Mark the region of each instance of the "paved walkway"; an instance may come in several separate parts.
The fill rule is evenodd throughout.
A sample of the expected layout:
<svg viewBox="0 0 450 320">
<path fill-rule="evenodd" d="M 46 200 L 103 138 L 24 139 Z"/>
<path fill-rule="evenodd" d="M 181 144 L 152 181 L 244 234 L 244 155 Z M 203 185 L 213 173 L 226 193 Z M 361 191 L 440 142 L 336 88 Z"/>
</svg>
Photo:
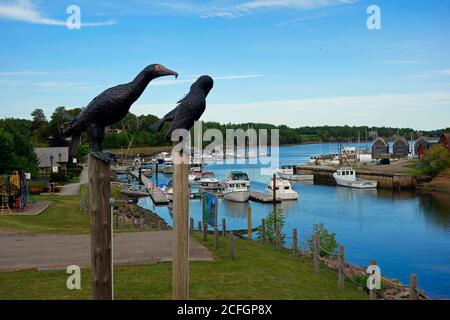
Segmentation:
<svg viewBox="0 0 450 320">
<path fill-rule="evenodd" d="M 12 210 L 12 214 L 9 216 L 33 216 L 41 214 L 44 211 L 50 206 L 51 202 L 49 201 L 38 201 L 34 203 L 28 202 L 24 209 L 22 211 L 16 210 Z"/>
<path fill-rule="evenodd" d="M 88 169 L 87 167 L 83 167 L 83 169 L 80 175 L 80 181 L 76 183 L 73 183 L 64 185 L 60 193 L 57 193 L 62 196 L 79 195 L 80 193 L 80 186 L 88 183 Z"/>
<path fill-rule="evenodd" d="M 59 235 L 43 235 L 17 234 L 0 231 L 0 272 L 33 269 L 64 269 L 71 265 L 77 265 L 81 267 L 90 267 L 90 235 L 77 235 L 73 236 Z M 172 231 L 155 231 L 153 232 L 119 233 L 114 236 L 113 248 L 115 265 L 132 265 L 153 263 L 172 260 Z M 200 243 L 190 238 L 190 261 L 213 261 L 213 255 Z"/>
</svg>

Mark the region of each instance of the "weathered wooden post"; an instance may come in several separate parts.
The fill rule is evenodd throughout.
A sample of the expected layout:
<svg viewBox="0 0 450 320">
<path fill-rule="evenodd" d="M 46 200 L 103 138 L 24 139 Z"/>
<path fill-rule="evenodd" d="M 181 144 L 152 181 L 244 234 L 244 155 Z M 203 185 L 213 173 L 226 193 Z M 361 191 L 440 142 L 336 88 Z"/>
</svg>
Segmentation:
<svg viewBox="0 0 450 320">
<path fill-rule="evenodd" d="M 281 233 L 280 226 L 278 225 L 276 226 L 275 235 L 276 249 L 280 249 L 281 245 Z"/>
<path fill-rule="evenodd" d="M 293 229 L 292 238 L 293 239 L 292 242 L 292 255 L 295 259 L 297 255 L 297 229 Z"/>
<path fill-rule="evenodd" d="M 343 245 L 339 245 L 338 264 L 338 288 L 343 289 L 345 284 L 345 276 L 344 272 L 345 264 L 344 247 Z"/>
<path fill-rule="evenodd" d="M 143 218 L 141 217 L 139 222 L 140 224 L 140 228 L 142 231 L 143 227 Z"/>
<path fill-rule="evenodd" d="M 222 220 L 222 236 L 225 237 L 226 235 L 226 220 L 224 217 Z"/>
<path fill-rule="evenodd" d="M 273 204 L 274 222 L 274 229 L 276 233 L 277 227 L 277 219 L 276 202 L 276 173 L 274 173 L 273 176 L 273 182 L 272 186 L 273 192 L 272 197 L 273 195 Z"/>
<path fill-rule="evenodd" d="M 112 234 L 111 230 L 112 222 L 110 208 L 110 164 L 90 154 L 88 159 L 89 195 L 89 203 L 91 223 L 91 263 L 93 298 L 96 300 L 111 300 L 113 296 L 112 289 Z"/>
<path fill-rule="evenodd" d="M 219 231 L 217 225 L 217 223 L 214 228 L 214 245 L 215 249 L 218 249 L 219 247 Z"/>
<path fill-rule="evenodd" d="M 203 223 L 203 230 L 202 228 L 203 234 L 203 241 L 207 242 L 205 241 L 207 241 L 207 237 L 208 225 L 207 223 Z"/>
<path fill-rule="evenodd" d="M 158 220 L 158 229 L 160 230 L 164 229 L 162 227 L 162 220 Z"/>
<path fill-rule="evenodd" d="M 190 229 L 189 227 L 190 231 L 190 234 L 193 235 L 194 231 L 194 218 L 190 218 Z"/>
<path fill-rule="evenodd" d="M 202 222 L 200 221 L 198 221 L 198 231 L 201 232 L 202 230 Z"/>
<path fill-rule="evenodd" d="M 314 269 L 316 273 L 319 273 L 320 269 L 320 239 L 318 234 L 316 232 L 314 235 Z"/>
<path fill-rule="evenodd" d="M 413 274 L 410 275 L 409 292 L 409 300 L 418 300 L 417 289 L 416 291 L 417 285 L 417 275 Z"/>
<path fill-rule="evenodd" d="M 261 222 L 261 236 L 263 244 L 266 244 L 266 230 L 265 219 L 262 219 Z"/>
<path fill-rule="evenodd" d="M 251 207 L 248 207 L 247 214 L 247 218 L 248 228 L 247 226 L 248 232 L 248 239 L 251 240 L 252 240 L 252 211 Z"/>
<path fill-rule="evenodd" d="M 235 259 L 235 242 L 234 235 L 231 231 L 229 234 L 229 254 L 232 261 L 236 260 Z"/>
<path fill-rule="evenodd" d="M 376 292 L 376 288 L 372 289 L 369 289 L 369 296 L 370 300 L 377 300 Z M 372 266 L 376 266 L 377 264 L 376 260 L 371 260 L 370 263 Z"/>
<path fill-rule="evenodd" d="M 189 209 L 189 183 L 188 179 L 189 173 L 189 160 L 190 154 L 183 150 L 177 152 L 177 156 L 174 159 L 173 187 L 173 236 L 174 234 L 173 245 L 172 294 L 174 300 L 189 300 Z"/>
</svg>

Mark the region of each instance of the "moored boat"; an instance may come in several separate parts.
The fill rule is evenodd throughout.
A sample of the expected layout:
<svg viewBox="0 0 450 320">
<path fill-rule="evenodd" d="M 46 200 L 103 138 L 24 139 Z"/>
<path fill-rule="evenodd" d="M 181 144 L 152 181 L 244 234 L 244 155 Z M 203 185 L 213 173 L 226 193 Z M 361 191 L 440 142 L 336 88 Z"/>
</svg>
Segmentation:
<svg viewBox="0 0 450 320">
<path fill-rule="evenodd" d="M 297 200 L 299 196 L 297 192 L 293 190 L 291 185 L 289 181 L 284 179 L 279 179 L 278 177 L 275 181 L 275 189 L 276 197 L 283 201 L 290 200 Z M 273 177 L 266 188 L 267 193 L 271 195 L 273 194 Z"/>
<path fill-rule="evenodd" d="M 230 201 L 237 202 L 248 202 L 250 194 L 249 187 L 250 181 L 247 174 L 245 172 L 237 171 L 231 171 L 223 183 L 224 183 L 223 198 Z"/>
<path fill-rule="evenodd" d="M 310 174 L 304 174 L 298 171 L 296 166 L 290 165 L 284 165 L 277 169 L 277 173 L 280 178 L 288 180 L 297 181 L 312 181 L 314 180 L 314 176 Z"/>
<path fill-rule="evenodd" d="M 350 167 L 346 168 L 342 168 L 336 171 L 333 175 L 333 177 L 336 181 L 339 186 L 347 187 L 359 189 L 372 189 L 377 188 L 377 182 L 369 180 L 361 179 L 356 177 L 356 173 L 354 169 Z"/>
</svg>

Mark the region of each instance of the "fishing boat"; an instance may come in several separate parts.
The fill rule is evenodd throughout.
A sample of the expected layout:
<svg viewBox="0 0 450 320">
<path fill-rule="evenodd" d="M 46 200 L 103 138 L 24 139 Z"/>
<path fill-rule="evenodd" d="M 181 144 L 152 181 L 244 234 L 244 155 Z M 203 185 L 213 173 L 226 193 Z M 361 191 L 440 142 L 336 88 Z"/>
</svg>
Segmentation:
<svg viewBox="0 0 450 320">
<path fill-rule="evenodd" d="M 162 170 L 163 173 L 168 174 L 173 174 L 174 166 L 172 161 L 170 160 L 168 160 L 164 162 L 164 166 Z"/>
<path fill-rule="evenodd" d="M 198 183 L 200 186 L 207 187 L 215 187 L 220 186 L 220 182 L 219 179 L 216 178 L 213 172 L 203 172 L 199 178 L 198 179 Z"/>
<path fill-rule="evenodd" d="M 377 182 L 368 180 L 361 179 L 356 177 L 356 173 L 354 169 L 350 167 L 346 168 L 342 168 L 338 170 L 333 174 L 333 178 L 335 179 L 337 184 L 340 186 L 361 189 L 372 189 L 377 188 Z"/>
<path fill-rule="evenodd" d="M 275 189 L 276 197 L 282 200 L 282 201 L 291 200 L 297 200 L 299 196 L 297 192 L 293 190 L 291 185 L 289 181 L 284 179 L 280 179 L 278 177 L 275 181 Z M 266 190 L 268 194 L 272 195 L 273 193 L 273 177 L 270 182 L 267 186 Z"/>
<path fill-rule="evenodd" d="M 250 194 L 249 187 L 250 181 L 248 176 L 245 172 L 237 171 L 231 171 L 223 183 L 224 184 L 223 197 L 226 200 L 236 202 L 248 202 Z"/>
<path fill-rule="evenodd" d="M 300 173 L 302 172 L 297 171 L 297 167 L 292 165 L 284 165 L 277 169 L 277 173 L 280 178 L 288 180 L 297 181 L 313 181 L 314 179 L 314 175 L 306 174 Z"/>
</svg>

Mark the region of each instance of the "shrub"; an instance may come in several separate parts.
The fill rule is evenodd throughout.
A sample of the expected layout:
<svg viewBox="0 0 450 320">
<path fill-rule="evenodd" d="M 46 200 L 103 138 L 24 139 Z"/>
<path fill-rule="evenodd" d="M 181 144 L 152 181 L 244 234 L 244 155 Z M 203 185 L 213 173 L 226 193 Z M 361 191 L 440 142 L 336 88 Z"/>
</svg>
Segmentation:
<svg viewBox="0 0 450 320">
<path fill-rule="evenodd" d="M 421 162 L 422 167 L 422 171 L 426 174 L 433 176 L 435 176 L 450 168 L 450 152 L 444 147 L 438 144 L 430 148 L 424 158 Z"/>
<path fill-rule="evenodd" d="M 336 233 L 331 233 L 325 228 L 324 224 L 314 224 L 313 229 L 315 234 L 316 233 L 317 233 L 320 239 L 320 246 L 327 251 L 334 254 L 337 252 L 338 245 L 339 245 L 337 241 L 336 240 Z M 312 252 L 314 249 L 314 234 L 308 241 Z M 326 252 L 322 249 L 320 255 L 323 257 L 329 257 L 330 254 Z"/>
<path fill-rule="evenodd" d="M 276 231 L 275 228 L 275 219 L 276 221 L 276 226 L 280 228 L 280 230 L 282 230 L 285 224 L 285 220 L 282 209 L 280 209 L 275 212 L 274 211 L 270 212 L 266 219 L 265 233 L 265 237 L 268 241 L 275 242 Z M 280 237 L 281 244 L 282 246 L 285 242 L 285 236 L 283 232 L 280 232 Z M 262 237 L 261 230 L 260 228 L 258 238 L 261 239 Z"/>
</svg>

